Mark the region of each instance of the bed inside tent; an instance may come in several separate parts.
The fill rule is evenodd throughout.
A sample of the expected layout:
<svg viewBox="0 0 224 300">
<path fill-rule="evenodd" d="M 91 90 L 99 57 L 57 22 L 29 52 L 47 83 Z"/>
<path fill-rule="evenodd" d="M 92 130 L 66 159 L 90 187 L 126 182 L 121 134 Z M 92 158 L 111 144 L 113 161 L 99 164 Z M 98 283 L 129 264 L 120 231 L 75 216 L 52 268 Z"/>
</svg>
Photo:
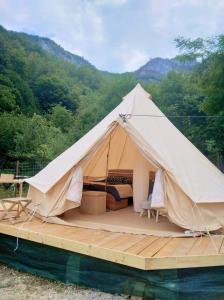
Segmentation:
<svg viewBox="0 0 224 300">
<path fill-rule="evenodd" d="M 146 209 L 142 216 L 139 215 L 144 207 L 143 203 L 147 203 L 150 194 L 152 194 L 155 179 L 155 175 L 158 169 L 154 162 L 145 158 L 143 153 L 133 141 L 124 128 L 117 122 L 111 132 L 99 147 L 89 155 L 82 160 L 76 168 L 80 170 L 82 174 L 80 179 L 83 186 L 81 201 L 77 200 L 77 207 L 70 209 L 56 217 L 47 218 L 51 222 L 58 223 L 87 228 L 110 230 L 108 231 L 163 236 L 184 236 L 184 229 L 170 222 L 166 215 L 165 202 L 161 205 L 157 206 L 156 210 L 151 209 L 151 215 L 149 219 Z M 68 193 L 70 197 L 68 201 L 72 201 L 76 202 L 77 196 L 77 189 L 74 185 L 70 184 L 70 188 Z M 88 206 L 92 207 L 91 202 L 95 197 L 98 204 L 104 207 L 97 207 L 97 212 L 91 212 Z M 158 221 L 156 218 L 156 212 L 158 215 Z M 101 197 L 105 199 L 100 201 Z"/>
</svg>

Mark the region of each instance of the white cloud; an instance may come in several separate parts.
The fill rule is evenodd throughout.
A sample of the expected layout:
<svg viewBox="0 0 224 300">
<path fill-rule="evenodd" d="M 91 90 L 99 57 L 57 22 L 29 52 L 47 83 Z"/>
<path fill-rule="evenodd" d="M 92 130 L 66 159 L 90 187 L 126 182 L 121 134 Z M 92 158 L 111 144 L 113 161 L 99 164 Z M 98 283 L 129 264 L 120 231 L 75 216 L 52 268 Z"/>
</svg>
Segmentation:
<svg viewBox="0 0 224 300">
<path fill-rule="evenodd" d="M 114 55 L 120 62 L 123 70 L 128 71 L 134 71 L 138 69 L 139 67 L 147 62 L 149 58 L 147 54 L 147 53 L 140 49 L 136 48 L 130 47 L 127 45 L 123 44 L 115 51 Z"/>
<path fill-rule="evenodd" d="M 89 0 L 91 1 L 95 4 L 100 5 L 122 5 L 126 4 L 128 0 Z"/>
</svg>

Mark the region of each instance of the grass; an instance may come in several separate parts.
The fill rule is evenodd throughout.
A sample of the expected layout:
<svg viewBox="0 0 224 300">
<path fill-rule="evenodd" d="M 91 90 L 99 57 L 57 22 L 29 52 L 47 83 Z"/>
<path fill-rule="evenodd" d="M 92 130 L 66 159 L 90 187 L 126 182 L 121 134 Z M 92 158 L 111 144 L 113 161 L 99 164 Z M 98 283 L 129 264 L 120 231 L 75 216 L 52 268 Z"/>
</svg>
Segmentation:
<svg viewBox="0 0 224 300">
<path fill-rule="evenodd" d="M 110 300 L 122 300 L 130 298 L 126 296 L 113 295 L 96 290 L 78 286 L 70 284 L 68 285 L 58 281 L 44 279 L 24 272 L 17 271 L 2 264 L 0 264 L 0 300 L 67 300 Z"/>
<path fill-rule="evenodd" d="M 12 197 L 19 196 L 19 188 L 18 186 L 15 192 L 15 186 L 11 184 L 12 185 L 8 184 L 4 184 L 6 185 L 0 184 L 0 198 L 8 198 Z M 24 184 L 23 191 L 23 196 L 25 197 L 27 194 L 28 189 L 28 185 L 26 184 Z"/>
</svg>

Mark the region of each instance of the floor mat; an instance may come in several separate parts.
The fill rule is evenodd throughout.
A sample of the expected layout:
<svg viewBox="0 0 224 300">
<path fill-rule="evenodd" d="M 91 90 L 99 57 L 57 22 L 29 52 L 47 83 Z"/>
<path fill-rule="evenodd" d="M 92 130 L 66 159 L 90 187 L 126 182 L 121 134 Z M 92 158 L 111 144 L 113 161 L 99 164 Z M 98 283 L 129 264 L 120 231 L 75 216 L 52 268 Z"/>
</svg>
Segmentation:
<svg viewBox="0 0 224 300">
<path fill-rule="evenodd" d="M 160 216 L 157 224 L 154 218 L 149 219 L 145 216 L 141 218 L 138 213 L 134 212 L 132 206 L 128 207 L 120 210 L 114 211 L 109 211 L 97 216 L 93 215 L 89 215 L 81 213 L 77 208 L 66 212 L 62 216 L 58 217 L 54 217 L 48 218 L 49 222 L 72 226 L 95 229 L 99 229 L 106 230 L 114 232 L 121 232 L 139 234 L 153 235 L 158 236 L 167 236 L 178 237 L 185 236 L 183 229 L 174 224 L 170 223 L 166 217 Z"/>
</svg>

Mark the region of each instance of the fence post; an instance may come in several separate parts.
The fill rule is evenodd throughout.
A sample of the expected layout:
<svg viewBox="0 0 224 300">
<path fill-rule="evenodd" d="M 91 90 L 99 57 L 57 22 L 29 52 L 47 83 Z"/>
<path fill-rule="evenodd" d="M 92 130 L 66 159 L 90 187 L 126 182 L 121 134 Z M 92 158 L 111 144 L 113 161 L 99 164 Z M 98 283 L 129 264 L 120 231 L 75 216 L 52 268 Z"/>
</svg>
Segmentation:
<svg viewBox="0 0 224 300">
<path fill-rule="evenodd" d="M 16 163 L 16 177 L 20 176 L 19 175 L 19 160 L 17 160 Z"/>
</svg>

